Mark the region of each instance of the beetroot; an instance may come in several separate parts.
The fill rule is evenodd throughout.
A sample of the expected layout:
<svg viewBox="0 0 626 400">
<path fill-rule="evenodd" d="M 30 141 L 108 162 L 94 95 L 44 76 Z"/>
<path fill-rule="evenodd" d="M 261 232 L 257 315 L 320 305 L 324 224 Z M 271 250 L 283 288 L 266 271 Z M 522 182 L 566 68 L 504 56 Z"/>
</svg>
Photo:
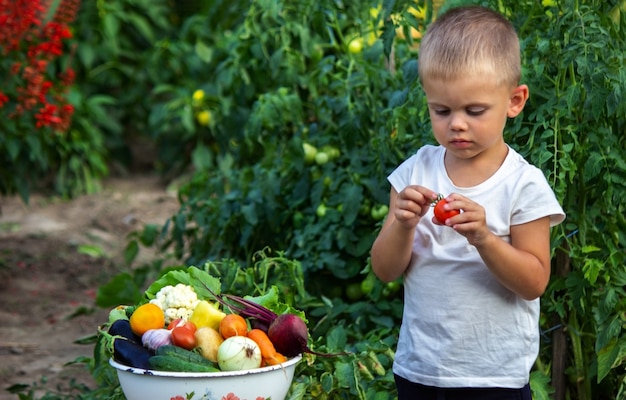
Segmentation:
<svg viewBox="0 0 626 400">
<path fill-rule="evenodd" d="M 327 357 L 345 355 L 350 354 L 346 352 L 336 353 L 321 353 L 311 350 L 308 346 L 308 329 L 305 323 L 299 316 L 292 314 L 282 314 L 277 316 L 271 324 L 268 330 L 268 336 L 278 352 L 287 357 L 293 357 L 302 353 L 308 353 Z"/>
<path fill-rule="evenodd" d="M 303 352 L 310 351 L 307 344 L 308 340 L 308 328 L 301 318 L 293 314 L 281 314 L 270 324 L 267 334 L 270 340 L 274 345 L 276 350 L 283 355 L 287 357 L 293 357 Z"/>
</svg>

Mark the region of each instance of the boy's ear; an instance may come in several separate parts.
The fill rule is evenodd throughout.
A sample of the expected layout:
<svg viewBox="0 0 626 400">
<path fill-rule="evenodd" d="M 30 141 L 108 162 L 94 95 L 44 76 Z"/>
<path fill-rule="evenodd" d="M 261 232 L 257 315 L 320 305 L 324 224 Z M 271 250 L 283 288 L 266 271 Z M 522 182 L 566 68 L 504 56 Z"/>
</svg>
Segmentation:
<svg viewBox="0 0 626 400">
<path fill-rule="evenodd" d="M 529 97 L 529 91 L 528 86 L 523 84 L 518 86 L 514 88 L 511 94 L 507 116 L 511 118 L 515 117 L 520 114 L 524 107 L 526 102 Z"/>
</svg>

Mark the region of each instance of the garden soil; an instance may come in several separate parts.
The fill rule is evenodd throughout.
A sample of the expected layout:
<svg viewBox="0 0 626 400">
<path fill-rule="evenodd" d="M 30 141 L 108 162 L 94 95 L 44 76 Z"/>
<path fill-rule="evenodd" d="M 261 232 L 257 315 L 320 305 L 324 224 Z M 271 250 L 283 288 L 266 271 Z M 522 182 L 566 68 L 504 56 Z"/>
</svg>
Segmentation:
<svg viewBox="0 0 626 400">
<path fill-rule="evenodd" d="M 36 389 L 34 398 L 39 398 L 46 392 L 69 394 L 73 382 L 93 387 L 94 383 L 85 366 L 71 362 L 82 356 L 92 357 L 93 346 L 77 344 L 78 340 L 95 334 L 99 325 L 106 321 L 108 310 L 99 309 L 95 304 L 96 289 L 117 273 L 124 270 L 123 253 L 130 233 L 140 230 L 144 224 L 152 223 L 161 224 L 176 212 L 179 206 L 175 191 L 168 191 L 158 177 L 142 175 L 107 179 L 98 193 L 67 200 L 34 194 L 27 205 L 18 197 L 0 197 L 0 400 L 18 399 L 18 395 L 7 392 L 7 387 L 23 384 Z M 155 256 L 149 249 L 141 249 L 139 264 Z"/>
</svg>

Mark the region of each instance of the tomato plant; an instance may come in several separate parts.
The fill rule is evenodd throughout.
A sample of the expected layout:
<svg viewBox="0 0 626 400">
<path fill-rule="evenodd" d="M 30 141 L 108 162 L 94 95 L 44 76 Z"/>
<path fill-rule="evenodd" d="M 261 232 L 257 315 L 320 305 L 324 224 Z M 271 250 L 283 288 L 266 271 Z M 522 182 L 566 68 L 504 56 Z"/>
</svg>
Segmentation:
<svg viewBox="0 0 626 400">
<path fill-rule="evenodd" d="M 198 172 L 179 190 L 185 205 L 168 223 L 166 244 L 171 245 L 178 257 L 185 253 L 188 264 L 231 255 L 245 260 L 261 246 L 286 250 L 290 256 L 303 260 L 306 275 L 325 269 L 340 278 L 355 278 L 365 265 L 364 260 L 374 235 L 373 225 L 384 217 L 389 191 L 378 182 L 398 159 L 400 147 L 427 134 L 421 122 L 388 109 L 386 104 L 402 97 L 412 97 L 405 88 L 416 85 L 415 62 L 409 59 L 403 69 L 393 70 L 386 67 L 385 47 L 382 40 L 363 42 L 358 57 L 345 50 L 353 38 L 362 38 L 373 33 L 372 26 L 381 26 L 383 14 L 372 17 L 368 1 L 358 8 L 335 9 L 327 4 L 309 9 L 313 2 L 285 2 L 283 14 L 264 3 L 254 3 L 244 16 L 245 23 L 232 26 L 229 32 L 215 31 L 201 19 L 189 19 L 187 35 L 211 48 L 211 57 L 201 59 L 207 69 L 217 72 L 185 89 L 164 85 L 154 89 L 160 104 L 153 120 L 155 130 L 177 138 L 204 132 L 191 157 Z M 206 129 L 184 124 L 186 109 L 196 107 L 200 101 L 211 108 L 213 123 Z M 259 45 L 273 56 L 267 59 L 257 57 Z M 361 213 L 366 203 L 379 205 L 372 212 Z M 381 148 L 380 152 L 369 154 L 358 149 Z M 240 91 L 245 77 L 249 83 L 249 91 Z M 393 137 L 388 134 L 393 126 L 401 133 Z M 409 51 L 407 46 L 399 45 L 398 54 Z M 199 89 L 203 92 L 202 100 L 194 97 Z M 382 119 L 374 118 L 374 114 L 387 115 Z M 417 133 L 403 135 L 408 129 Z"/>
</svg>

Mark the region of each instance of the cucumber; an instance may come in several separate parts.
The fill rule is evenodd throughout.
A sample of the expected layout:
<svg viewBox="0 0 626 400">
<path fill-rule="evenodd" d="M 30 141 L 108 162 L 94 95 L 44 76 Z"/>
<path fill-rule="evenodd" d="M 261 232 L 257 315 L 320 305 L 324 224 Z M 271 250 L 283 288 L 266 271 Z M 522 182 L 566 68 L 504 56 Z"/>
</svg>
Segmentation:
<svg viewBox="0 0 626 400">
<path fill-rule="evenodd" d="M 218 372 L 220 370 L 211 364 L 201 363 L 186 361 L 176 356 L 168 355 L 157 355 L 150 357 L 149 362 L 151 369 L 164 371 L 187 372 Z"/>
<path fill-rule="evenodd" d="M 164 356 L 168 356 L 178 358 L 182 360 L 188 362 L 213 366 L 215 365 L 212 362 L 205 358 L 200 354 L 194 351 L 184 349 L 184 348 L 172 345 L 165 345 L 158 348 L 155 355 Z"/>
</svg>

